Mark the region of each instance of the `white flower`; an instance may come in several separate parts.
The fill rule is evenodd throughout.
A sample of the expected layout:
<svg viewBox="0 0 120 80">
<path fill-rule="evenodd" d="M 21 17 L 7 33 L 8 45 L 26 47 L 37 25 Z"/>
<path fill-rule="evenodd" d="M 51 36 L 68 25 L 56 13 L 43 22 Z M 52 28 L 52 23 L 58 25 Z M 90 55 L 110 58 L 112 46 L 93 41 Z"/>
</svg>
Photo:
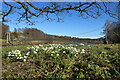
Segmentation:
<svg viewBox="0 0 120 80">
<path fill-rule="evenodd" d="M 51 53 L 56 53 L 54 51 Z"/>
<path fill-rule="evenodd" d="M 27 58 L 27 56 L 24 56 L 24 58 Z"/>
<path fill-rule="evenodd" d="M 85 53 L 85 50 L 83 48 L 81 53 Z"/>
<path fill-rule="evenodd" d="M 42 46 L 40 43 L 39 46 Z"/>
<path fill-rule="evenodd" d="M 38 52 L 34 51 L 35 54 L 38 54 L 36 53 Z"/>
<path fill-rule="evenodd" d="M 78 55 L 75 54 L 74 56 L 76 57 Z"/>
<path fill-rule="evenodd" d="M 11 56 L 11 54 L 7 55 L 10 56 Z"/>
<path fill-rule="evenodd" d="M 38 51 L 38 49 L 35 50 Z"/>
<path fill-rule="evenodd" d="M 44 51 L 48 50 L 47 49 L 47 48 L 48 47 L 44 48 Z"/>
<path fill-rule="evenodd" d="M 84 53 L 86 52 L 82 52 L 80 53 Z"/>
<path fill-rule="evenodd" d="M 23 59 L 24 63 L 26 60 L 27 59 Z"/>
<path fill-rule="evenodd" d="M 11 52 L 7 53 L 10 54 L 11 54 Z"/>
<path fill-rule="evenodd" d="M 53 54 L 50 55 L 53 56 Z"/>
<path fill-rule="evenodd" d="M 59 56 L 59 54 L 56 55 Z"/>
<path fill-rule="evenodd" d="M 20 53 L 19 56 L 22 56 Z"/>
<path fill-rule="evenodd" d="M 15 50 L 15 52 L 14 50 L 15 54 L 20 54 L 20 50 Z"/>
<path fill-rule="evenodd" d="M 63 53 L 66 53 L 64 50 Z"/>
<path fill-rule="evenodd" d="M 28 51 L 26 55 L 29 55 L 31 53 L 29 52 Z"/>
<path fill-rule="evenodd" d="M 82 49 L 82 51 L 85 51 L 85 49 Z"/>
<path fill-rule="evenodd" d="M 14 50 L 12 50 L 12 53 L 14 53 Z"/>
<path fill-rule="evenodd" d="M 36 48 L 39 48 L 39 46 L 37 45 L 33 46 Z"/>
<path fill-rule="evenodd" d="M 30 49 L 30 47 L 27 47 L 27 49 Z"/>
<path fill-rule="evenodd" d="M 8 56 L 11 56 L 11 52 L 10 53 L 9 51 Z"/>
<path fill-rule="evenodd" d="M 19 57 L 19 59 L 22 59 L 24 57 Z"/>
<path fill-rule="evenodd" d="M 20 59 L 18 56 L 17 59 Z"/>
<path fill-rule="evenodd" d="M 15 55 L 10 55 L 13 56 Z"/>
<path fill-rule="evenodd" d="M 36 48 L 32 46 L 31 48 L 34 49 Z"/>
</svg>

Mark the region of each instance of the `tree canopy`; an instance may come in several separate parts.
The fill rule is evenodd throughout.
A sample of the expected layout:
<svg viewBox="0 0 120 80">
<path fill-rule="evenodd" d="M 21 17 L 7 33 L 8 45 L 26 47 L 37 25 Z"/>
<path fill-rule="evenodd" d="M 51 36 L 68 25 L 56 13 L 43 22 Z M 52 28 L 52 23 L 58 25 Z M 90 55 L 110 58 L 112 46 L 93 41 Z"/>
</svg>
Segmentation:
<svg viewBox="0 0 120 80">
<path fill-rule="evenodd" d="M 112 9 L 114 5 L 115 4 L 118 8 L 119 4 L 116 5 L 116 3 L 110 2 L 63 2 L 65 3 L 57 2 L 49 2 L 44 4 L 41 2 L 30 2 L 27 0 L 23 0 L 26 2 L 22 2 L 19 0 L 11 0 L 15 2 L 13 3 L 7 2 L 4 0 L 3 1 L 3 5 L 7 7 L 7 10 L 2 9 L 4 10 L 2 12 L 3 18 L 2 16 L 2 21 L 4 22 L 8 21 L 7 20 L 6 16 L 7 17 L 13 13 L 17 13 L 19 14 L 19 18 L 17 18 L 17 21 L 21 21 L 26 20 L 27 22 L 32 24 L 34 22 L 30 20 L 34 17 L 35 18 L 42 17 L 42 16 L 46 18 L 46 20 L 57 20 L 59 22 L 62 20 L 60 16 L 60 14 L 66 14 L 71 12 L 72 11 L 77 12 L 79 16 L 83 17 L 84 18 L 91 17 L 96 18 L 101 15 L 103 14 L 103 12 L 114 18 L 118 18 L 118 13 L 115 13 L 117 12 L 113 10 L 115 9 Z M 57 18 L 54 19 L 50 16 L 53 15 Z M 3 8 L 5 8 L 4 6 Z"/>
</svg>

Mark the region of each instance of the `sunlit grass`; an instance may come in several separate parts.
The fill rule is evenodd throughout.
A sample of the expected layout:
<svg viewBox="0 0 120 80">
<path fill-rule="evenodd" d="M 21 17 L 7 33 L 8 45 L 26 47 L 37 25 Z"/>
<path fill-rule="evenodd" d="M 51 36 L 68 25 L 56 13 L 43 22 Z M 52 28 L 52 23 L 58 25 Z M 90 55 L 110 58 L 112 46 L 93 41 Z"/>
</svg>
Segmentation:
<svg viewBox="0 0 120 80">
<path fill-rule="evenodd" d="M 102 44 L 94 45 L 68 45 L 52 44 L 48 44 L 50 45 L 46 45 L 22 46 L 15 46 L 3 47 L 2 51 L 3 53 L 3 77 L 6 78 L 34 78 L 42 77 L 45 78 L 81 78 L 95 78 L 93 79 L 102 78 L 100 79 L 107 78 L 112 78 L 110 79 L 118 78 L 120 74 L 119 71 L 119 60 L 120 58 L 118 46 L 120 46 L 120 44 L 110 44 L 106 45 Z"/>
</svg>

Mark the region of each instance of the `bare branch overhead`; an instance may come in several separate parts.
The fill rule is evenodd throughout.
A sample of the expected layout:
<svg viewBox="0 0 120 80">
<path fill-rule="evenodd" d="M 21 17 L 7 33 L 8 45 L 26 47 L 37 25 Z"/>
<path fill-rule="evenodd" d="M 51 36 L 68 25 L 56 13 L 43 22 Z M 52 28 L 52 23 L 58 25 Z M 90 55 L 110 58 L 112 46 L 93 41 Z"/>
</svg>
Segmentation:
<svg viewBox="0 0 120 80">
<path fill-rule="evenodd" d="M 19 11 L 20 9 L 24 9 L 20 11 L 24 11 L 19 14 L 22 14 L 18 17 L 20 18 L 19 21 L 23 18 L 28 22 L 32 23 L 31 21 L 31 17 L 37 17 L 42 16 L 46 17 L 47 21 L 48 20 L 52 17 L 48 15 L 51 14 L 55 15 L 58 21 L 60 21 L 60 19 L 59 14 L 67 12 L 68 14 L 70 10 L 71 11 L 78 12 L 80 16 L 85 17 L 83 16 L 96 18 L 101 15 L 101 12 L 105 11 L 104 12 L 112 17 L 117 18 L 117 14 L 116 14 L 110 10 L 106 4 L 110 4 L 112 3 L 107 3 L 103 2 L 99 3 L 100 2 L 80 2 L 74 3 L 76 2 L 69 3 L 65 3 L 53 2 L 49 2 L 49 5 L 45 5 L 41 7 L 41 5 L 40 4 L 38 5 L 34 4 L 36 3 L 28 2 L 28 0 L 25 0 L 25 2 L 21 2 L 20 0 L 13 0 L 15 4 L 16 2 L 17 4 L 17 6 L 13 4 L 11 4 L 7 2 L 4 1 L 6 0 L 3 0 L 4 4 L 9 7 L 9 10 L 7 12 L 3 11 L 3 19 L 2 17 L 3 22 L 4 22 L 6 18 L 4 18 L 10 15 L 8 14 L 10 14 L 13 9 L 14 11 L 14 9 Z M 40 3 L 42 2 L 38 2 Z M 16 12 L 17 14 L 17 11 Z"/>
</svg>

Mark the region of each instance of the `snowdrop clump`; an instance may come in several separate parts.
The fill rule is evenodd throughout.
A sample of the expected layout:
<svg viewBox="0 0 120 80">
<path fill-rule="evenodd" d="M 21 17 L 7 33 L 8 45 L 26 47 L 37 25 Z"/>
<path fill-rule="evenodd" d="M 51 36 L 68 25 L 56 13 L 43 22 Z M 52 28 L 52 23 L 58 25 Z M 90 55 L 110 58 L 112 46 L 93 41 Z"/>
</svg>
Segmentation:
<svg viewBox="0 0 120 80">
<path fill-rule="evenodd" d="M 14 50 L 8 53 L 8 57 L 13 57 L 18 60 L 20 60 L 27 61 L 25 60 L 31 56 L 29 55 L 43 54 L 44 54 L 44 53 L 48 55 L 53 56 L 59 57 L 61 55 L 67 54 L 65 55 L 70 54 L 74 54 L 74 56 L 78 56 L 76 55 L 85 53 L 85 49 L 75 48 L 79 45 L 68 45 L 54 44 L 50 44 L 44 45 L 38 44 L 40 45 L 35 45 L 30 47 L 26 47 L 26 51 L 23 53 L 19 50 Z"/>
<path fill-rule="evenodd" d="M 12 52 L 9 52 L 8 55 L 9 57 L 14 56 L 21 56 L 21 51 L 19 50 L 14 50 L 16 51 L 12 50 Z"/>
<path fill-rule="evenodd" d="M 8 58 L 12 57 L 17 60 L 27 61 L 26 60 L 27 56 L 23 55 L 22 55 L 20 50 L 12 50 L 12 51 L 8 53 Z"/>
</svg>

